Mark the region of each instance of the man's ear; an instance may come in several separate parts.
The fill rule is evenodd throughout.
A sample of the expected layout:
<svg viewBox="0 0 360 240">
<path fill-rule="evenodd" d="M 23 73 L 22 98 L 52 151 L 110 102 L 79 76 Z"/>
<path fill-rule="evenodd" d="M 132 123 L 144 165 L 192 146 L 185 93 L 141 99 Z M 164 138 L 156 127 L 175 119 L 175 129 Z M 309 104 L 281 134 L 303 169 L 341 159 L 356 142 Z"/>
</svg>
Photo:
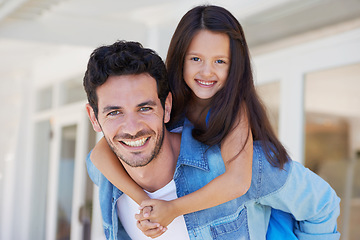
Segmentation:
<svg viewBox="0 0 360 240">
<path fill-rule="evenodd" d="M 102 130 L 99 123 L 98 122 L 92 107 L 87 102 L 86 106 L 86 110 L 89 118 L 92 124 L 93 128 L 96 132 L 102 132 Z"/>
<path fill-rule="evenodd" d="M 170 121 L 170 117 L 172 106 L 172 95 L 170 91 L 165 101 L 165 103 L 164 122 L 166 123 Z"/>
</svg>

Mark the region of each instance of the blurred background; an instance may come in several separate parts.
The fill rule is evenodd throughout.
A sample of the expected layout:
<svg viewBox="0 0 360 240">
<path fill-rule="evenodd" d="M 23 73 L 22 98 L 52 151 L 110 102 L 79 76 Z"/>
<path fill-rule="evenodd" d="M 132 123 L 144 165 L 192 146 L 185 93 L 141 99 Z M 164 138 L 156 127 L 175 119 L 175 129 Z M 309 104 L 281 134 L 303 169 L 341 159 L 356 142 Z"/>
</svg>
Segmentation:
<svg viewBox="0 0 360 240">
<path fill-rule="evenodd" d="M 360 4 L 360 0 L 225 0 L 221 1 L 181 0 L 132 0 L 0 0 L 0 124 L 2 131 L 0 138 L 0 240 L 83 239 L 104 239 L 96 190 L 86 174 L 85 157 L 100 136 L 95 134 L 90 125 L 84 107 L 87 100 L 81 83 L 89 56 L 94 48 L 122 39 L 138 41 L 147 47 L 153 48 L 165 59 L 169 42 L 177 24 L 182 16 L 195 5 L 209 3 L 225 7 L 235 15 L 243 26 L 251 52 L 257 89 L 267 108 L 274 128 L 294 160 L 299 161 L 328 181 L 341 198 L 341 214 L 338 220 L 338 226 L 344 240 L 360 239 Z"/>
</svg>

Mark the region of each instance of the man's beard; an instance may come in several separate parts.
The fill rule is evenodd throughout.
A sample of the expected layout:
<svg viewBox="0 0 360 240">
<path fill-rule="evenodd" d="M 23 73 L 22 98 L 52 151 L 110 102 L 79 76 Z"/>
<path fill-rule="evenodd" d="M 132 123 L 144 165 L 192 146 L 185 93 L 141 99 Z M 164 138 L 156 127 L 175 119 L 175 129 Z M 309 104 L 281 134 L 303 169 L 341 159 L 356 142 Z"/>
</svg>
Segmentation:
<svg viewBox="0 0 360 240">
<path fill-rule="evenodd" d="M 145 156 L 141 158 L 139 157 L 141 156 L 136 157 L 136 155 L 139 155 L 143 153 L 137 153 L 135 152 L 129 153 L 133 156 L 127 157 L 121 153 L 121 151 L 116 148 L 109 139 L 105 136 L 106 141 L 107 140 L 108 144 L 112 150 L 120 160 L 121 160 L 128 165 L 132 167 L 141 167 L 145 166 L 151 162 L 151 161 L 157 157 L 161 150 L 163 144 L 164 136 L 164 131 L 165 125 L 163 125 L 161 129 L 155 142 L 155 146 L 153 150 L 149 156 Z M 141 131 L 139 132 L 134 136 L 127 135 L 119 138 L 121 139 L 134 139 L 139 138 L 143 136 L 150 135 L 151 137 L 156 136 L 156 135 L 155 131 L 152 130 L 148 131 Z M 113 139 L 116 139 L 120 137 L 116 137 Z"/>
</svg>

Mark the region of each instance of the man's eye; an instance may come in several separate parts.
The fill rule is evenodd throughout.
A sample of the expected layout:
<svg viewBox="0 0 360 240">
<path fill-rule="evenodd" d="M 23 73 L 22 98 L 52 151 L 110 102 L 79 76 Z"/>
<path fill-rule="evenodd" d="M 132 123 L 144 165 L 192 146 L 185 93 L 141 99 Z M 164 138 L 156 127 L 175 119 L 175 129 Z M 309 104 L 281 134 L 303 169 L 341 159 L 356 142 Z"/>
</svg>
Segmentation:
<svg viewBox="0 0 360 240">
<path fill-rule="evenodd" d="M 142 112 L 146 112 L 151 110 L 151 107 L 141 107 L 140 110 Z"/>
<path fill-rule="evenodd" d="M 196 61 L 200 61 L 200 58 L 198 57 L 192 57 L 191 60 Z"/>
<path fill-rule="evenodd" d="M 115 111 L 111 111 L 113 112 L 108 113 L 108 116 L 115 116 L 121 114 L 121 112 L 117 110 Z"/>
</svg>

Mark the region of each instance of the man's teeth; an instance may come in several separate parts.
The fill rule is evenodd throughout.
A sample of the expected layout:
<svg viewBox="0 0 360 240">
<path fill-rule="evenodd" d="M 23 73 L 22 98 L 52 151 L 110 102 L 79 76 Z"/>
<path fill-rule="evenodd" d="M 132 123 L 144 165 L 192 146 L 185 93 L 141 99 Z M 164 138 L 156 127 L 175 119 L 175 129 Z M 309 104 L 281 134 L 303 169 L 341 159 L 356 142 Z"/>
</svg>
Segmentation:
<svg viewBox="0 0 360 240">
<path fill-rule="evenodd" d="M 203 85 L 212 85 L 216 82 L 213 81 L 209 82 L 210 81 L 204 81 L 198 80 L 199 83 Z"/>
<path fill-rule="evenodd" d="M 133 147 L 139 147 L 144 145 L 148 138 L 141 138 L 143 139 L 139 139 L 134 141 L 125 141 L 123 140 L 122 142 L 127 145 Z"/>
</svg>

